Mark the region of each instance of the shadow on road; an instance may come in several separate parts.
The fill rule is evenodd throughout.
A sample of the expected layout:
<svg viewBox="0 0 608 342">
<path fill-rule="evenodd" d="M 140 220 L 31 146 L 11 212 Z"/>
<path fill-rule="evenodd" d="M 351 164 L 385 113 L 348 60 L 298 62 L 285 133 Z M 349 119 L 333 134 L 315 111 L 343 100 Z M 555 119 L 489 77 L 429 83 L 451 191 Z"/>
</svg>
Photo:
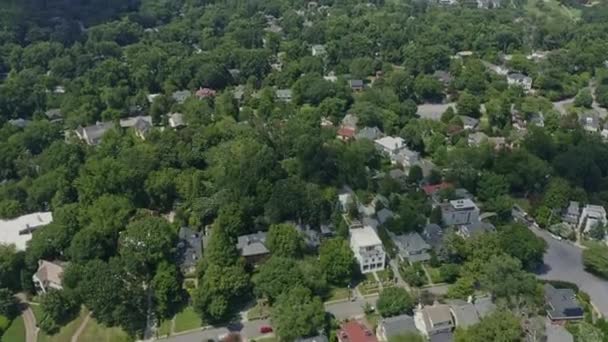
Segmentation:
<svg viewBox="0 0 608 342">
<path fill-rule="evenodd" d="M 534 271 L 535 274 L 538 275 L 543 275 L 549 273 L 550 270 L 552 269 L 550 265 L 543 263 L 543 264 L 538 266 Z"/>
</svg>

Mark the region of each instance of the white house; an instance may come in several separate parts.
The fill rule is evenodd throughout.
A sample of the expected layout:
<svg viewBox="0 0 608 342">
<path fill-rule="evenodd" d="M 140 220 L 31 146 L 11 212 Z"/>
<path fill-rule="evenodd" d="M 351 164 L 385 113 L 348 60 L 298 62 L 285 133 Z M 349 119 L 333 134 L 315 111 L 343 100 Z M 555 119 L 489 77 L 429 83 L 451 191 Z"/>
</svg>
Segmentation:
<svg viewBox="0 0 608 342">
<path fill-rule="evenodd" d="M 375 230 L 368 226 L 364 226 L 360 228 L 349 229 L 350 239 L 350 246 L 360 267 L 361 273 L 369 273 L 384 270 L 386 255 L 382 243 Z"/>
<path fill-rule="evenodd" d="M 63 266 L 58 263 L 54 262 L 50 262 L 45 260 L 39 260 L 39 266 L 37 272 L 32 276 L 32 280 L 38 293 L 46 293 L 52 289 L 59 290 L 63 290 L 62 283 L 62 278 L 64 269 Z"/>
<path fill-rule="evenodd" d="M 592 205 L 588 204 L 583 208 L 582 213 L 580 217 L 578 225 L 578 229 L 586 233 L 590 231 L 594 226 L 599 225 L 607 225 L 608 221 L 604 207 L 599 205 Z"/>
<path fill-rule="evenodd" d="M 40 212 L 29 214 L 10 220 L 0 220 L 0 243 L 5 244 L 14 244 L 18 250 L 25 250 L 27 241 L 29 241 L 32 237 L 32 232 L 52 222 L 53 218 L 51 212 Z"/>
<path fill-rule="evenodd" d="M 387 136 L 374 141 L 377 148 L 382 152 L 386 153 L 392 160 L 397 154 L 397 153 L 405 147 L 405 141 L 401 137 L 397 137 Z"/>
<path fill-rule="evenodd" d="M 472 200 L 468 199 L 459 199 L 457 200 L 453 200 L 441 206 L 442 216 L 442 220 L 445 226 L 458 225 L 475 225 L 480 223 L 479 216 L 480 210 Z"/>
<path fill-rule="evenodd" d="M 522 87 L 524 90 L 529 91 L 532 89 L 532 85 L 533 81 L 531 77 L 525 75 L 520 73 L 511 73 L 507 75 L 507 82 L 509 86 L 513 85 Z"/>
</svg>

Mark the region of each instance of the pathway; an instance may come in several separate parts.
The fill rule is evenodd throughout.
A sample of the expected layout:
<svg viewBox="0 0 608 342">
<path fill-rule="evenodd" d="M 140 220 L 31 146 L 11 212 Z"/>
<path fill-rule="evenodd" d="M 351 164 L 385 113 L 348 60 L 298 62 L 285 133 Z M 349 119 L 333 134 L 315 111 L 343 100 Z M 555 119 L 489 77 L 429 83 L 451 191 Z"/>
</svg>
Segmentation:
<svg viewBox="0 0 608 342">
<path fill-rule="evenodd" d="M 89 313 L 85 318 L 74 334 L 71 339 L 71 342 L 78 342 L 78 340 L 80 336 L 86 327 L 90 319 L 91 315 L 91 313 Z"/>
<path fill-rule="evenodd" d="M 378 284 L 379 290 L 382 291 L 383 289 L 383 284 L 378 275 L 377 276 L 377 272 L 373 272 L 374 277 Z"/>
<path fill-rule="evenodd" d="M 22 314 L 25 328 L 26 336 L 26 342 L 36 342 L 37 340 L 38 330 L 35 316 L 33 312 L 28 304 L 25 294 L 19 292 L 16 296 L 20 302 L 23 309 Z"/>
</svg>

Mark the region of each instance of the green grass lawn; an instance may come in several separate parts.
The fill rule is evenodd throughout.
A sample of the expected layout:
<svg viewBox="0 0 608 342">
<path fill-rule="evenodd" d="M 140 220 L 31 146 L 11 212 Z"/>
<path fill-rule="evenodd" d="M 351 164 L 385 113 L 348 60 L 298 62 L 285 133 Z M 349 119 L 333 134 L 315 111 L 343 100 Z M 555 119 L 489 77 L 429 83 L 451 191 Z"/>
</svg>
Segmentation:
<svg viewBox="0 0 608 342">
<path fill-rule="evenodd" d="M 121 329 L 117 327 L 107 327 L 98 323 L 95 319 L 91 318 L 88 323 L 86 327 L 80 336 L 78 340 L 80 342 L 132 342 L 134 339 L 129 336 Z"/>
<path fill-rule="evenodd" d="M 436 284 L 439 283 L 443 282 L 443 280 L 440 274 L 440 272 L 438 268 L 434 268 L 428 265 L 425 266 L 425 267 L 430 277 L 432 282 Z"/>
<path fill-rule="evenodd" d="M 8 328 L 2 337 L 1 342 L 25 342 L 26 337 L 25 334 L 25 328 L 23 320 L 21 316 L 19 316 L 13 320 Z"/>
<path fill-rule="evenodd" d="M 40 322 L 42 318 L 42 310 L 40 306 L 41 305 L 29 305 L 35 317 L 37 322 Z"/>
<path fill-rule="evenodd" d="M 394 275 L 392 269 L 388 268 L 387 269 L 377 272 L 377 274 L 380 280 L 383 284 L 386 283 L 390 282 L 394 280 Z"/>
<path fill-rule="evenodd" d="M 560 19 L 567 18 L 572 20 L 576 20 L 580 19 L 582 11 L 580 9 L 569 7 L 562 5 L 556 0 L 528 0 L 524 8 L 529 13 L 550 18 L 559 20 Z"/>
<path fill-rule="evenodd" d="M 160 336 L 165 336 L 170 334 L 170 333 L 172 322 L 171 318 L 166 320 L 164 320 L 158 328 L 157 331 L 157 335 Z"/>
<path fill-rule="evenodd" d="M 337 288 L 333 287 L 335 288 L 331 288 L 329 292 L 328 297 L 326 300 L 327 301 L 348 300 L 349 296 L 350 289 L 346 288 Z"/>
<path fill-rule="evenodd" d="M 175 320 L 175 329 L 174 329 L 176 333 L 193 329 L 198 328 L 202 326 L 202 322 L 200 317 L 194 310 L 193 306 L 189 306 L 176 315 Z"/>
<path fill-rule="evenodd" d="M 270 309 L 267 302 L 265 305 L 262 303 L 258 302 L 254 307 L 247 312 L 247 318 L 250 320 L 264 319 L 270 315 Z"/>
<path fill-rule="evenodd" d="M 56 334 L 52 335 L 48 335 L 41 331 L 39 331 L 38 338 L 38 342 L 57 342 L 70 341 L 71 338 L 80 326 L 88 314 L 88 310 L 83 309 L 76 318 L 61 328 Z M 36 308 L 32 305 L 32 309 L 37 319 L 37 321 L 41 314 L 39 307 L 38 309 L 38 314 Z"/>
</svg>

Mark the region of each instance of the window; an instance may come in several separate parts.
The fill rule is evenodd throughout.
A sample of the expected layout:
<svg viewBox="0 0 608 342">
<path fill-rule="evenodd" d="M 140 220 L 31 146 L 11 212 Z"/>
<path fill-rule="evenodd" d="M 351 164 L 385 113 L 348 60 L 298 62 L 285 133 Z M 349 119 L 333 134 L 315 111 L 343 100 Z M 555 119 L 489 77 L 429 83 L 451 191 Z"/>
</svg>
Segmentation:
<svg viewBox="0 0 608 342">
<path fill-rule="evenodd" d="M 363 268 L 364 272 L 365 271 L 369 269 L 369 265 L 364 265 Z"/>
</svg>

